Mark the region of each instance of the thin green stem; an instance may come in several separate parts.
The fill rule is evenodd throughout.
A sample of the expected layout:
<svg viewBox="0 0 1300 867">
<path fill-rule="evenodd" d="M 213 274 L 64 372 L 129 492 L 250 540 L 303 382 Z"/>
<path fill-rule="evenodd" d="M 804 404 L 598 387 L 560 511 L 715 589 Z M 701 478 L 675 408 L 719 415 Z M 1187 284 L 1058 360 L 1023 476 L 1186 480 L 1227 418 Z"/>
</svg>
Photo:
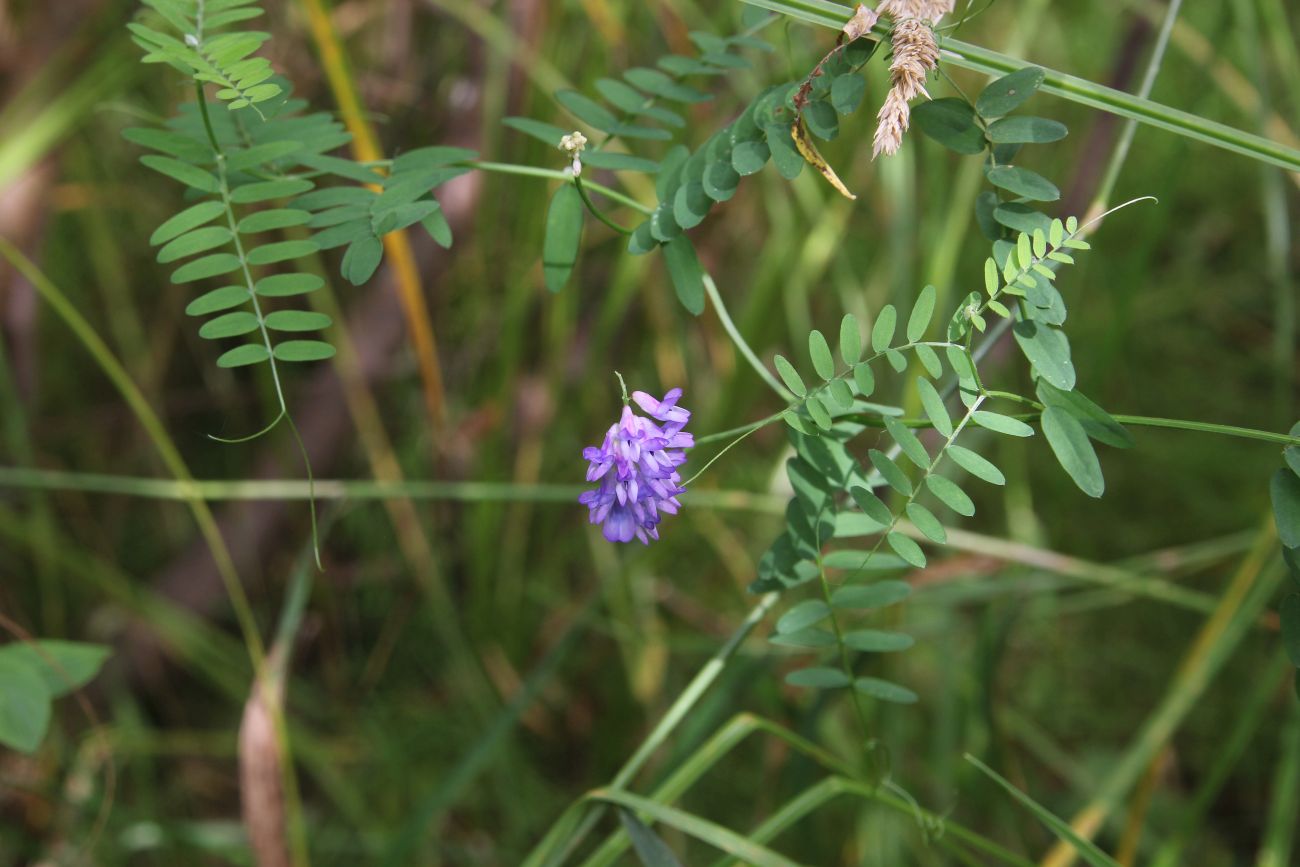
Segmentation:
<svg viewBox="0 0 1300 867">
<path fill-rule="evenodd" d="M 224 154 L 218 150 L 216 154 L 219 190 L 235 252 L 238 259 L 251 305 L 258 324 L 259 335 L 268 354 L 267 359 L 276 397 L 279 413 L 270 425 L 245 440 L 267 433 L 274 428 L 281 418 L 288 418 L 288 410 L 274 354 L 274 348 L 256 292 L 256 287 L 239 232 L 229 185 Z"/>
<path fill-rule="evenodd" d="M 706 294 L 714 308 L 724 329 L 742 355 L 763 381 L 769 385 L 783 400 L 790 402 L 795 397 L 765 366 L 740 333 L 729 314 L 711 275 L 706 270 L 703 275 L 703 282 Z"/>
<path fill-rule="evenodd" d="M 175 501 L 307 500 L 313 496 L 319 500 L 369 501 L 390 499 L 437 500 L 464 502 L 498 502 L 573 503 L 584 488 L 578 485 L 427 481 L 417 480 L 400 481 L 317 479 L 313 485 L 302 479 L 210 480 L 152 478 L 49 470 L 15 466 L 0 466 L 0 488 L 39 490 L 64 490 Z M 693 507 L 779 514 L 786 500 L 775 495 L 736 490 L 698 490 L 691 494 Z"/>
<path fill-rule="evenodd" d="M 948 449 L 956 440 L 985 399 L 984 394 L 974 400 L 952 432 L 946 439 L 927 467 L 913 486 L 904 503 L 892 516 L 890 524 L 880 531 L 875 542 L 867 552 L 856 572 L 862 572 L 886 539 L 896 528 L 906 511 L 923 488 L 925 480 L 934 473 L 945 456 Z M 894 455 L 902 448 L 896 444 L 889 454 Z"/>
<path fill-rule="evenodd" d="M 1146 99 L 1150 95 L 1164 58 L 1172 32 L 1182 5 L 1182 0 L 1171 0 L 1168 7 L 1137 93 L 1138 98 Z M 1123 128 L 1115 147 L 1114 157 L 1110 160 L 1094 201 L 1102 207 L 1108 202 L 1117 182 L 1119 174 L 1136 134 L 1138 120 L 1130 119 Z"/>
<path fill-rule="evenodd" d="M 735 439 L 724 447 L 707 462 L 694 474 L 688 479 L 682 483 L 682 487 L 688 488 L 691 484 L 711 466 L 731 449 L 745 439 L 761 426 L 751 426 Z"/>
<path fill-rule="evenodd" d="M 575 179 L 563 171 L 520 165 L 487 161 L 463 161 L 454 165 L 496 173 L 559 180 L 571 182 Z M 647 216 L 653 213 L 654 209 L 618 191 L 597 183 L 585 182 L 585 186 L 590 190 L 635 210 Z"/>
<path fill-rule="evenodd" d="M 1189 420 L 1112 413 L 1109 417 L 1122 424 L 1208 433 L 1267 442 L 1285 446 L 1300 445 L 1300 437 L 1245 427 Z M 1007 400 L 1031 407 L 1040 412 L 1015 416 L 1022 420 L 1034 420 L 1045 408 L 1043 404 L 1020 395 L 1005 391 L 989 390 L 985 392 L 988 397 Z"/>
<path fill-rule="evenodd" d="M 573 179 L 573 183 L 589 212 L 608 227 L 624 235 L 631 235 L 633 231 L 615 222 L 602 212 L 591 199 L 581 178 L 575 175 Z"/>
<path fill-rule="evenodd" d="M 862 706 L 860 694 L 854 686 L 855 677 L 849 656 L 849 649 L 846 644 L 836 611 L 831 598 L 831 589 L 827 579 L 821 554 L 819 550 L 816 559 L 818 570 L 819 584 L 823 601 L 829 612 L 829 618 L 836 643 L 841 668 L 847 680 L 847 687 L 851 693 L 851 701 L 862 735 L 863 756 L 869 755 L 869 747 L 871 740 L 870 727 L 864 710 Z"/>
</svg>

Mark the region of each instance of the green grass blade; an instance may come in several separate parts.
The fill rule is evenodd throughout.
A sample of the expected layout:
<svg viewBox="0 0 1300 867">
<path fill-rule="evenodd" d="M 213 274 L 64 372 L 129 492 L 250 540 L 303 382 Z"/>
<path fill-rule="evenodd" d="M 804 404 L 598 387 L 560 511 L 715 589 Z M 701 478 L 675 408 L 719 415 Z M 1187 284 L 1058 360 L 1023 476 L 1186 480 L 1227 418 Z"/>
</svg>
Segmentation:
<svg viewBox="0 0 1300 867">
<path fill-rule="evenodd" d="M 1022 804 L 1061 839 L 1071 844 L 1092 867 L 1121 867 L 1118 863 L 1103 852 L 1091 842 L 1079 836 L 1067 823 L 1044 808 L 1027 795 L 975 757 L 968 754 L 964 757 L 979 770 L 995 782 Z"/>
<path fill-rule="evenodd" d="M 798 863 L 749 840 L 733 831 L 684 811 L 617 789 L 595 790 L 589 795 L 591 799 L 626 807 L 648 815 L 656 821 L 674 828 L 757 867 L 798 867 Z"/>
</svg>

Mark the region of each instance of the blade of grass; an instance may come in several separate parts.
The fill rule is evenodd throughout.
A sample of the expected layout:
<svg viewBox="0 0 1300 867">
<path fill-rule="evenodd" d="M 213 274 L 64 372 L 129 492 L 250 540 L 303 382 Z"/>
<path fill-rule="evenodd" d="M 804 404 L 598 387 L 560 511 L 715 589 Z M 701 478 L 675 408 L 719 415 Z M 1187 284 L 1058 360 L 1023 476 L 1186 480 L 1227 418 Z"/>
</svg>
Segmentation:
<svg viewBox="0 0 1300 867">
<path fill-rule="evenodd" d="M 618 789 L 598 789 L 587 795 L 592 800 L 615 804 L 647 814 L 655 820 L 678 830 L 723 851 L 741 858 L 755 867 L 798 867 L 797 863 L 730 830 L 694 815 Z"/>
<path fill-rule="evenodd" d="M 1041 806 L 1028 795 L 1023 792 L 974 756 L 966 754 L 965 759 L 995 782 L 1045 825 L 1066 844 L 1070 846 L 1093 867 L 1121 867 L 1118 862 L 1108 856 L 1089 841 L 1081 837 L 1066 823 Z"/>
</svg>

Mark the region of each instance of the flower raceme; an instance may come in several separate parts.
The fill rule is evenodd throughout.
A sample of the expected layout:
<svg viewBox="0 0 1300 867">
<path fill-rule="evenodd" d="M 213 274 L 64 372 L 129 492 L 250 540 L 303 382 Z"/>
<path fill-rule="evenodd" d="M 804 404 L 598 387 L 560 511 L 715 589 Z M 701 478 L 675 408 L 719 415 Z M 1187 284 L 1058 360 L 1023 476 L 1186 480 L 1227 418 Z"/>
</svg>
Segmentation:
<svg viewBox="0 0 1300 867">
<path fill-rule="evenodd" d="M 659 538 L 657 529 L 662 513 L 675 514 L 680 506 L 677 496 L 684 492 L 678 469 L 687 459 L 683 450 L 694 446 L 693 436 L 683 430 L 692 413 L 676 404 L 683 390 L 674 387 L 660 401 L 643 391 L 634 391 L 631 398 L 650 418 L 639 415 L 626 404 L 618 422 L 610 427 L 601 446 L 584 448 L 583 457 L 590 462 L 586 480 L 600 482 L 599 487 L 581 494 L 579 501 L 589 507 L 591 523 L 602 523 L 604 537 L 611 542 L 630 542 L 634 537 L 644 544 Z"/>
</svg>

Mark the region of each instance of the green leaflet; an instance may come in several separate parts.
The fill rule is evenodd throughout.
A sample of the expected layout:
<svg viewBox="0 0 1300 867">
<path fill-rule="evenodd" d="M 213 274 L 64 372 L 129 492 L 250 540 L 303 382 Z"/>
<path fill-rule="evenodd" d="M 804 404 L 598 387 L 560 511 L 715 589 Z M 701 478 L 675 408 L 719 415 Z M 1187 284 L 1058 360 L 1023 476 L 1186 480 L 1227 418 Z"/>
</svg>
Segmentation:
<svg viewBox="0 0 1300 867">
<path fill-rule="evenodd" d="M 1300 548 L 1300 477 L 1288 469 L 1279 469 L 1274 474 L 1270 483 L 1270 494 L 1278 535 L 1283 545 L 1288 548 Z"/>
<path fill-rule="evenodd" d="M 945 477 L 936 474 L 932 474 L 926 478 L 926 484 L 935 498 L 957 514 L 968 517 L 975 513 L 975 506 L 970 497 L 953 481 Z"/>
<path fill-rule="evenodd" d="M 868 397 L 874 392 L 875 386 L 875 381 L 874 374 L 868 363 L 857 363 L 853 369 L 853 376 L 854 382 L 858 389 L 859 393 L 863 398 Z"/>
<path fill-rule="evenodd" d="M 150 238 L 150 243 L 154 245 L 162 244 L 182 234 L 209 222 L 224 212 L 225 208 L 221 202 L 209 200 L 198 203 L 173 216 L 160 225 Z"/>
<path fill-rule="evenodd" d="M 805 405 L 807 411 L 819 428 L 825 431 L 829 431 L 832 426 L 832 418 L 830 408 L 822 401 L 821 395 L 817 395 L 810 398 Z"/>
<path fill-rule="evenodd" d="M 905 496 L 910 496 L 913 489 L 911 482 L 901 468 L 890 458 L 879 450 L 871 449 L 868 454 L 872 464 L 890 486 Z"/>
<path fill-rule="evenodd" d="M 1015 195 L 1033 201 L 1057 201 L 1060 197 L 1060 190 L 1044 177 L 1030 170 L 1021 167 L 1003 166 L 993 166 L 986 169 L 985 174 L 990 183 Z"/>
<path fill-rule="evenodd" d="M 1004 485 L 1006 481 L 1004 474 L 992 463 L 980 455 L 962 446 L 952 445 L 945 451 L 945 455 L 959 466 L 982 480 L 995 485 Z"/>
<path fill-rule="evenodd" d="M 349 245 L 342 261 L 341 269 L 344 277 L 354 285 L 362 285 L 372 276 L 382 259 L 383 245 L 380 239 L 372 235 L 368 235 L 353 242 Z"/>
<path fill-rule="evenodd" d="M 156 256 L 158 263 L 167 263 L 228 244 L 234 236 L 225 226 L 209 226 L 190 231 L 176 238 L 161 248 Z"/>
<path fill-rule="evenodd" d="M 946 97 L 918 103 L 912 110 L 912 120 L 921 132 L 954 152 L 965 155 L 972 155 L 982 153 L 986 146 L 984 133 L 977 123 L 974 109 L 964 100 L 956 97 Z"/>
<path fill-rule="evenodd" d="M 316 252 L 319 248 L 314 241 L 300 241 L 292 241 L 276 242 L 260 246 L 248 251 L 246 255 L 247 262 L 251 265 L 264 265 L 302 258 Z"/>
<path fill-rule="evenodd" d="M 989 430 L 1007 435 L 1021 437 L 1028 437 L 1033 435 L 1034 431 L 1031 426 L 1017 419 L 984 410 L 978 410 L 972 414 L 972 421 L 976 424 Z"/>
<path fill-rule="evenodd" d="M 812 667 L 790 672 L 784 679 L 787 684 L 794 686 L 824 689 L 845 687 L 849 685 L 850 681 L 848 677 L 842 670 L 825 667 Z"/>
<path fill-rule="evenodd" d="M 926 564 L 926 558 L 921 548 L 915 541 L 899 532 L 890 532 L 886 537 L 887 544 L 906 562 L 917 568 L 924 568 Z"/>
<path fill-rule="evenodd" d="M 233 285 L 212 290 L 189 303 L 185 309 L 186 314 L 192 316 L 200 316 L 242 305 L 249 300 L 249 294 L 246 286 Z"/>
<path fill-rule="evenodd" d="M 770 156 L 769 146 L 763 141 L 742 141 L 732 149 L 732 166 L 738 175 L 743 176 L 751 175 L 759 171 L 766 163 Z"/>
<path fill-rule="evenodd" d="M 323 360 L 335 356 L 335 348 L 329 344 L 318 340 L 289 340 L 274 346 L 274 356 L 278 361 L 295 362 L 305 362 Z"/>
<path fill-rule="evenodd" d="M 553 148 L 557 146 L 567 131 L 555 125 L 523 117 L 507 117 L 502 120 L 503 125 L 510 127 L 533 137 L 547 144 Z"/>
<path fill-rule="evenodd" d="M 879 352 L 889 348 L 894 334 L 897 322 L 897 314 L 893 305 L 887 304 L 881 309 L 874 324 L 871 335 L 871 346 L 875 351 Z"/>
<path fill-rule="evenodd" d="M 1129 432 L 1099 406 L 1076 390 L 1065 391 L 1057 388 L 1047 381 L 1040 379 L 1036 384 L 1036 392 L 1040 401 L 1046 405 L 1059 407 L 1077 420 L 1091 439 L 1118 448 L 1130 448 L 1134 442 Z"/>
<path fill-rule="evenodd" d="M 783 382 L 798 398 L 807 395 L 807 388 L 799 374 L 790 362 L 778 353 L 774 358 L 774 365 Z"/>
<path fill-rule="evenodd" d="M 287 332 L 298 332 L 319 330 L 327 328 L 332 324 L 331 318 L 325 314 L 311 311 L 282 310 L 272 312 L 265 317 L 265 325 L 272 330 Z"/>
<path fill-rule="evenodd" d="M 907 457 L 921 470 L 928 470 L 932 459 L 925 447 L 911 429 L 895 418 L 886 417 L 883 421 L 885 428 Z"/>
<path fill-rule="evenodd" d="M 769 637 L 769 642 L 778 646 L 800 649 L 819 649 L 835 645 L 835 635 L 824 629 L 809 628 L 787 633 L 778 633 Z"/>
<path fill-rule="evenodd" d="M 952 423 L 944 402 L 937 389 L 929 380 L 922 378 L 917 378 L 917 388 L 925 414 L 934 426 L 935 430 L 945 438 L 952 437 L 954 430 Z"/>
<path fill-rule="evenodd" d="M 882 527 L 888 526 L 893 520 L 892 514 L 884 502 L 877 497 L 869 490 L 862 486 L 855 486 L 850 489 L 850 495 L 866 516 L 877 523 Z"/>
<path fill-rule="evenodd" d="M 577 260 L 577 253 L 582 241 L 582 197 L 571 183 L 566 183 L 556 189 L 546 213 L 546 234 L 542 241 L 542 277 L 550 291 L 557 292 L 564 288 Z"/>
<path fill-rule="evenodd" d="M 872 629 L 862 629 L 846 633 L 844 637 L 844 644 L 854 650 L 865 652 L 895 652 L 905 650 L 913 646 L 915 642 L 911 636 L 903 633 L 884 631 Z"/>
<path fill-rule="evenodd" d="M 831 88 L 831 103 L 837 112 L 843 115 L 849 115 L 856 111 L 861 104 L 866 90 L 866 82 L 863 76 L 851 73 L 838 76 L 833 80 Z"/>
<path fill-rule="evenodd" d="M 1059 407 L 1049 406 L 1042 413 L 1041 426 L 1051 448 L 1061 466 L 1081 490 L 1093 497 L 1100 497 L 1104 491 L 1104 481 L 1098 459 L 1083 427 L 1072 415 Z"/>
<path fill-rule="evenodd" d="M 842 360 L 848 365 L 855 365 L 861 358 L 862 348 L 861 335 L 856 317 L 852 314 L 847 314 L 841 319 L 840 334 L 840 351 Z"/>
<path fill-rule="evenodd" d="M 979 115 L 987 119 L 997 118 L 1009 114 L 1015 110 L 1037 91 L 1046 76 L 1044 70 L 1038 67 L 1025 67 L 996 80 L 987 85 L 977 98 L 975 108 Z"/>
<path fill-rule="evenodd" d="M 267 297 L 282 297 L 303 294 L 320 289 L 324 284 L 323 278 L 312 274 L 295 274 L 291 273 L 274 275 L 262 278 L 255 283 L 255 290 L 257 295 Z"/>
<path fill-rule="evenodd" d="M 311 181 L 299 179 L 283 179 L 272 181 L 252 183 L 233 189 L 230 194 L 231 201 L 240 204 L 256 203 L 276 199 L 285 199 L 300 195 L 313 189 L 314 185 Z"/>
<path fill-rule="evenodd" d="M 854 680 L 854 687 L 857 691 L 869 696 L 885 701 L 907 704 L 918 702 L 918 696 L 911 690 L 888 681 L 872 677 L 862 677 Z"/>
<path fill-rule="evenodd" d="M 814 329 L 809 335 L 808 340 L 810 358 L 815 371 L 823 380 L 830 381 L 835 375 L 834 363 L 828 342 L 823 334 L 818 330 Z"/>
<path fill-rule="evenodd" d="M 1057 388 L 1068 391 L 1073 389 L 1076 379 L 1069 343 L 1063 331 L 1058 328 L 1030 320 L 1023 320 L 1015 324 L 1012 329 L 1015 340 L 1028 360 L 1032 363 L 1039 375 Z"/>
<path fill-rule="evenodd" d="M 260 324 L 257 316 L 250 312 L 244 311 L 239 311 L 222 315 L 203 324 L 199 330 L 199 336 L 206 339 L 220 339 L 247 334 L 258 330 Z"/>
<path fill-rule="evenodd" d="M 51 698 L 61 697 L 86 685 L 96 676 L 109 655 L 109 648 L 101 645 L 70 641 L 45 639 L 32 642 L 14 642 L 0 647 L 0 660 L 9 660 L 27 667 L 42 681 L 45 690 Z"/>
<path fill-rule="evenodd" d="M 947 540 L 946 533 L 941 523 L 932 512 L 920 503 L 913 501 L 906 506 L 906 514 L 916 528 L 931 541 L 937 544 L 945 544 Z"/>
<path fill-rule="evenodd" d="M 804 601 L 795 605 L 777 620 L 776 628 L 777 634 L 783 634 L 801 631 L 820 622 L 830 616 L 830 610 L 826 603 L 818 599 Z"/>
<path fill-rule="evenodd" d="M 218 191 L 219 185 L 217 178 L 205 170 L 173 158 L 153 155 L 141 157 L 141 163 L 188 186 L 207 193 L 214 193 Z"/>
<path fill-rule="evenodd" d="M 206 256 L 190 262 L 176 270 L 171 277 L 171 283 L 178 284 L 191 282 L 209 277 L 222 275 L 241 269 L 241 262 L 237 257 L 228 253 L 219 253 Z"/>
<path fill-rule="evenodd" d="M 246 344 L 227 351 L 217 359 L 217 366 L 225 368 L 232 368 L 250 365 L 267 361 L 271 356 L 263 344 Z"/>
<path fill-rule="evenodd" d="M 988 126 L 988 138 L 992 143 L 1049 143 L 1065 138 L 1068 132 L 1064 124 L 1044 118 L 1027 116 L 1003 117 Z"/>
<path fill-rule="evenodd" d="M 910 315 L 906 329 L 907 340 L 911 343 L 915 343 L 921 340 L 931 321 L 936 303 L 937 291 L 934 286 L 926 285 L 919 294 Z"/>
<path fill-rule="evenodd" d="M 238 230 L 240 234 L 248 234 L 299 226 L 307 224 L 311 219 L 312 215 L 305 210 L 291 209 L 274 209 L 254 213 L 242 219 L 238 224 Z"/>
<path fill-rule="evenodd" d="M 690 313 L 698 316 L 703 312 L 705 296 L 704 287 L 704 273 L 692 244 L 685 235 L 679 235 L 664 245 L 663 251 L 668 272 L 678 298 Z"/>
<path fill-rule="evenodd" d="M 905 582 L 897 580 L 884 580 L 866 585 L 856 585 L 841 587 L 832 594 L 831 605 L 837 609 L 880 608 L 890 606 L 906 599 L 911 594 L 911 586 Z"/>
<path fill-rule="evenodd" d="M 0 657 L 0 742 L 23 753 L 34 753 L 43 738 L 51 717 L 51 697 L 41 677 L 31 667 L 16 659 Z"/>
</svg>

